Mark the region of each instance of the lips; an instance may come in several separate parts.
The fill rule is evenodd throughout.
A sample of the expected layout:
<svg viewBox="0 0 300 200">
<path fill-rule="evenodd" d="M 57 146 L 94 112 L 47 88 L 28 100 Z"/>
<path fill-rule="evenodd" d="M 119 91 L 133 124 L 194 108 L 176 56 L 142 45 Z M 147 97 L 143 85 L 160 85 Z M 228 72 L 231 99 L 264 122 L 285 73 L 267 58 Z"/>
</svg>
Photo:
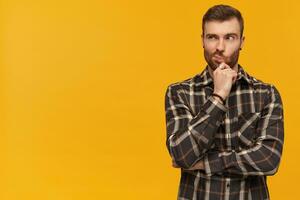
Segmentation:
<svg viewBox="0 0 300 200">
<path fill-rule="evenodd" d="M 220 62 L 224 61 L 224 58 L 220 56 L 216 55 L 214 55 L 213 58 L 215 61 Z"/>
</svg>

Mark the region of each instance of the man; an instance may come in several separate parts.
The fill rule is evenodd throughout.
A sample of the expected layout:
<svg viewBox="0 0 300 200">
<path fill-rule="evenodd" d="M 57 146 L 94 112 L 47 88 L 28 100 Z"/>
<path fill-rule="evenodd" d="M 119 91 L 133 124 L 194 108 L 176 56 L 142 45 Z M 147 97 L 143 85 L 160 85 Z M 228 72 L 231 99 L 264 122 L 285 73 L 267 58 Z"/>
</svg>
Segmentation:
<svg viewBox="0 0 300 200">
<path fill-rule="evenodd" d="M 238 62 L 239 52 L 243 46 L 245 38 L 243 32 L 244 23 L 240 12 L 231 6 L 223 5 L 216 5 L 208 10 L 202 20 L 202 40 L 205 59 L 208 65 L 202 72 L 189 79 L 171 84 L 167 88 L 165 96 L 166 125 L 167 133 L 166 144 L 174 166 L 181 169 L 181 176 L 178 194 L 178 200 L 217 200 L 221 199 L 230 200 L 263 200 L 270 199 L 267 184 L 267 176 L 277 173 L 281 158 L 284 138 L 283 115 L 283 107 L 280 95 L 274 85 L 265 83 L 249 75 Z"/>
</svg>

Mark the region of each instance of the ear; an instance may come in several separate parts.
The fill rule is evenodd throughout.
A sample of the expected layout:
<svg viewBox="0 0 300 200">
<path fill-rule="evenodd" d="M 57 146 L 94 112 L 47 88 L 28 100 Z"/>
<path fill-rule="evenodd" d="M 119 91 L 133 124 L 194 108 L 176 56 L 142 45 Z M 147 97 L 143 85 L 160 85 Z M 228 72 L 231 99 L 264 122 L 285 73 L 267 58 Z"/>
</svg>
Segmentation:
<svg viewBox="0 0 300 200">
<path fill-rule="evenodd" d="M 244 35 L 241 39 L 240 51 L 241 49 L 242 51 L 242 49 L 244 45 L 245 37 Z"/>
</svg>

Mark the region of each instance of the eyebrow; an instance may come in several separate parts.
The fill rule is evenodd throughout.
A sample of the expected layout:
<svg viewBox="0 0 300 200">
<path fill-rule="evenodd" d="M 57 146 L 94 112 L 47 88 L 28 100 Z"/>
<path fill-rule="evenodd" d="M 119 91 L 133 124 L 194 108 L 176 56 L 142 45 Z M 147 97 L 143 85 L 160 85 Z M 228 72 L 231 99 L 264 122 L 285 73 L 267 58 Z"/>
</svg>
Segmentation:
<svg viewBox="0 0 300 200">
<path fill-rule="evenodd" d="M 224 35 L 227 36 L 234 36 L 238 37 L 238 34 L 234 33 L 228 33 Z M 217 34 L 213 34 L 210 33 L 206 34 L 206 36 L 219 36 Z"/>
</svg>

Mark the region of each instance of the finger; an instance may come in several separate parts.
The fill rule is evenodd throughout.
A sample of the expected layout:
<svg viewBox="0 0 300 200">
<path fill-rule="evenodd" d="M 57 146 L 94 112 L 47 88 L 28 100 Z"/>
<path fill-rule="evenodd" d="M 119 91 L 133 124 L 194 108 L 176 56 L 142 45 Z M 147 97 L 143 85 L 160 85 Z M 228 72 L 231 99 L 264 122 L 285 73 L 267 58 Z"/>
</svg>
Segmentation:
<svg viewBox="0 0 300 200">
<path fill-rule="evenodd" d="M 238 74 L 234 71 L 233 70 L 232 77 L 233 82 L 235 82 L 238 76 Z"/>
<path fill-rule="evenodd" d="M 237 79 L 236 77 L 233 77 L 232 83 L 235 83 Z"/>
<path fill-rule="evenodd" d="M 228 73 L 232 74 L 232 69 L 226 68 L 221 70 L 223 71 L 221 72 Z"/>
<path fill-rule="evenodd" d="M 233 70 L 230 70 L 230 73 L 232 77 L 237 77 L 237 73 Z"/>
<path fill-rule="evenodd" d="M 231 69 L 231 67 L 225 63 L 224 66 L 225 69 Z"/>
<path fill-rule="evenodd" d="M 221 71 L 226 71 L 227 73 L 227 71 L 231 73 L 232 75 L 236 74 L 237 76 L 237 72 L 234 70 L 230 68 L 226 68 Z"/>
<path fill-rule="evenodd" d="M 218 71 L 224 70 L 223 69 L 224 67 L 222 63 L 214 70 L 214 74 L 215 73 Z"/>
<path fill-rule="evenodd" d="M 223 68 L 221 69 L 225 69 L 229 68 L 230 70 L 230 66 L 228 65 L 224 62 L 223 62 L 219 65 Z"/>
<path fill-rule="evenodd" d="M 234 70 L 226 68 L 227 69 L 222 70 L 222 74 L 223 73 L 231 77 L 232 79 L 233 80 L 237 78 L 237 74 Z"/>
<path fill-rule="evenodd" d="M 223 69 L 225 69 L 225 63 L 223 62 L 221 63 L 220 63 L 218 68 L 222 70 Z"/>
</svg>

